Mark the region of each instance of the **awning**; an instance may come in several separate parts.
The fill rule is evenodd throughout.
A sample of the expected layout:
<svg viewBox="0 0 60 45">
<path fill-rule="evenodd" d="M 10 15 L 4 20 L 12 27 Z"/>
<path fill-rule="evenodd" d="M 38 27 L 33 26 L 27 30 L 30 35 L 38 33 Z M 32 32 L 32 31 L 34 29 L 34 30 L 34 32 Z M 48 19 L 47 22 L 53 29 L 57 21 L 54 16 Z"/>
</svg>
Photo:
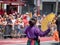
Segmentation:
<svg viewBox="0 0 60 45">
<path fill-rule="evenodd" d="M 23 1 L 23 2 L 19 0 L 2 0 L 4 1 L 0 1 L 0 3 L 8 4 L 9 6 L 9 4 L 14 5 L 18 5 L 22 6 L 26 3 Z"/>
<path fill-rule="evenodd" d="M 3 3 L 3 1 L 0 1 L 0 3 Z"/>
</svg>

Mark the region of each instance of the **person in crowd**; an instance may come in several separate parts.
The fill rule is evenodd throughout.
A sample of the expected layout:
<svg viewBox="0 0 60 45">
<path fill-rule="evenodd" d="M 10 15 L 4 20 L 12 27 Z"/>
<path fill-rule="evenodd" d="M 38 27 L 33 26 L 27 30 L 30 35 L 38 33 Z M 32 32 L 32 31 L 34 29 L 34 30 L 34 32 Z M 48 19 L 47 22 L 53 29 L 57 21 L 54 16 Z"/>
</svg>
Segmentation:
<svg viewBox="0 0 60 45">
<path fill-rule="evenodd" d="M 9 15 L 6 19 L 7 23 L 5 27 L 5 31 L 4 36 L 5 34 L 4 38 L 9 38 L 7 37 L 12 38 L 11 36 L 12 28 L 12 22 L 10 18 L 10 17 Z"/>
<path fill-rule="evenodd" d="M 60 15 L 58 15 L 56 21 L 57 29 L 59 37 L 59 43 L 60 41 Z"/>
<path fill-rule="evenodd" d="M 25 14 L 22 19 L 23 19 L 24 24 L 24 28 L 25 27 L 29 25 L 28 19 L 27 21 L 27 16 Z"/>
<path fill-rule="evenodd" d="M 51 26 L 52 31 L 51 29 L 52 34 L 51 32 L 52 36 L 54 32 L 57 31 L 57 27 L 55 23 L 56 22 L 56 18 L 55 17 L 52 21 Z"/>
<path fill-rule="evenodd" d="M 37 17 L 37 13 L 35 12 L 33 16 L 33 17 Z"/>
<path fill-rule="evenodd" d="M 7 12 L 5 10 L 3 18 L 6 18 Z"/>
<path fill-rule="evenodd" d="M 41 25 L 40 20 L 37 20 L 36 26 L 37 25 L 40 29 L 41 27 Z"/>
<path fill-rule="evenodd" d="M 58 35 L 57 27 L 55 22 L 56 22 L 57 16 L 55 16 L 55 18 L 52 20 L 52 26 L 51 27 L 52 27 L 52 31 L 51 32 L 53 32 L 51 33 L 53 37 L 53 40 L 55 40 L 55 41 L 59 41 L 59 35 Z M 53 33 L 53 34 L 52 33 Z"/>
<path fill-rule="evenodd" d="M 4 14 L 4 9 L 2 8 L 0 8 L 0 14 L 3 18 Z"/>
<path fill-rule="evenodd" d="M 40 39 L 39 41 L 38 36 L 43 36 L 47 35 L 50 31 L 50 27 L 48 25 L 48 30 L 44 32 L 36 26 L 37 19 L 35 18 L 31 18 L 31 20 L 29 22 L 29 26 L 26 28 L 25 33 L 28 38 L 28 40 L 27 45 L 40 45 Z"/>
<path fill-rule="evenodd" d="M 24 23 L 21 18 L 18 18 L 19 21 L 18 26 L 18 36 L 21 37 L 22 37 L 22 35 L 24 31 Z"/>
<path fill-rule="evenodd" d="M 12 36 L 16 38 L 19 31 L 18 27 L 19 23 L 19 22 L 18 18 L 17 18 L 14 24 L 14 33 L 13 31 L 14 35 L 15 36 Z"/>
<path fill-rule="evenodd" d="M 30 15 L 27 11 L 25 15 L 27 16 L 27 20 L 29 21 L 30 20 L 30 16 L 28 15 Z"/>
<path fill-rule="evenodd" d="M 17 13 L 12 13 L 12 14 L 15 18 L 16 20 L 17 18 Z"/>
<path fill-rule="evenodd" d="M 12 23 L 12 30 L 14 30 L 14 25 L 16 20 L 14 16 L 12 15 L 11 19 Z"/>
<path fill-rule="evenodd" d="M 5 27 L 7 24 L 6 18 L 3 18 L 2 23 L 2 25 L 4 28 L 5 29 Z M 5 31 L 6 30 L 4 30 L 4 31 Z"/>
<path fill-rule="evenodd" d="M 0 14 L 0 38 L 2 38 L 2 26 L 3 28 L 2 23 L 3 25 L 2 20 L 2 16 Z"/>
<path fill-rule="evenodd" d="M 16 10 L 15 13 L 15 19 L 17 19 L 18 12 Z"/>
<path fill-rule="evenodd" d="M 21 20 L 22 22 L 21 18 L 17 18 L 15 22 L 15 26 L 14 26 L 16 33 L 15 33 L 17 37 L 20 37 L 20 35 L 22 32 L 20 26 L 21 28 L 22 23 Z"/>
</svg>

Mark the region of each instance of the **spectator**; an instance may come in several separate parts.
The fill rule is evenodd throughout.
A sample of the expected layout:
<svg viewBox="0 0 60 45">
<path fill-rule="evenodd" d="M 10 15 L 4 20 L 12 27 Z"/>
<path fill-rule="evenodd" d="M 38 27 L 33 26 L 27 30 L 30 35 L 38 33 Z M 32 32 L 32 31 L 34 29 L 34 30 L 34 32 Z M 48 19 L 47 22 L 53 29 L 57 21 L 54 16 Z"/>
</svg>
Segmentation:
<svg viewBox="0 0 60 45">
<path fill-rule="evenodd" d="M 11 38 L 12 26 L 12 22 L 10 18 L 9 17 L 6 19 L 7 23 L 7 24 L 5 28 L 5 34 L 4 32 L 5 36 L 4 38 L 9 38 L 7 37 Z"/>
<path fill-rule="evenodd" d="M 26 14 L 25 16 L 23 16 L 24 27 L 28 26 L 28 22 Z"/>
<path fill-rule="evenodd" d="M 59 34 L 59 43 L 60 41 L 60 15 L 58 15 L 56 22 L 58 34 Z"/>
</svg>

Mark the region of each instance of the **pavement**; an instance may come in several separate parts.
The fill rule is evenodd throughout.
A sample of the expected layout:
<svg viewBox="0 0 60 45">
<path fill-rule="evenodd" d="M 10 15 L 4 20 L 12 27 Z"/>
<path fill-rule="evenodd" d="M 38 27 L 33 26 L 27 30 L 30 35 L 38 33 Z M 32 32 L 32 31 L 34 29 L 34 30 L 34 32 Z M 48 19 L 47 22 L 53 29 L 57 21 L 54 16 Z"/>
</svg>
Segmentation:
<svg viewBox="0 0 60 45">
<path fill-rule="evenodd" d="M 18 39 L 12 38 L 14 39 L 0 39 L 0 45 L 27 45 L 27 40 L 29 39 L 25 38 L 16 38 Z M 41 37 L 40 40 L 40 45 L 60 45 L 60 43 L 57 41 L 55 41 L 51 38 L 53 37 Z"/>
<path fill-rule="evenodd" d="M 53 41 L 49 42 L 51 41 L 47 42 L 41 42 L 40 45 L 60 45 L 60 43 L 56 42 L 51 42 Z M 0 44 L 1 45 L 27 45 L 27 43 L 22 43 L 20 44 Z"/>
<path fill-rule="evenodd" d="M 47 42 L 42 42 L 44 43 L 40 43 L 40 45 L 60 45 L 59 43 Z M 17 45 L 28 45 L 26 44 L 14 44 Z"/>
</svg>

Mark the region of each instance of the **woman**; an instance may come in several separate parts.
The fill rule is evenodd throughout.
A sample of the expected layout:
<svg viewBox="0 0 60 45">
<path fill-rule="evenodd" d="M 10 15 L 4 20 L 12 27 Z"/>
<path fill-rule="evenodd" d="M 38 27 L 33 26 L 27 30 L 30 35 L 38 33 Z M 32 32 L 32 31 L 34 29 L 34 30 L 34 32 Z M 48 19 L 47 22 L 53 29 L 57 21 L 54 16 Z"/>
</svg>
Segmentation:
<svg viewBox="0 0 60 45">
<path fill-rule="evenodd" d="M 36 18 L 32 18 L 29 22 L 30 25 L 26 28 L 25 33 L 28 38 L 28 40 L 27 45 L 41 45 L 39 44 L 40 42 L 38 38 L 38 36 L 43 36 L 47 35 L 50 31 L 50 29 L 46 30 L 48 31 L 42 32 L 41 29 L 39 29 L 36 25 L 37 19 Z"/>
</svg>

